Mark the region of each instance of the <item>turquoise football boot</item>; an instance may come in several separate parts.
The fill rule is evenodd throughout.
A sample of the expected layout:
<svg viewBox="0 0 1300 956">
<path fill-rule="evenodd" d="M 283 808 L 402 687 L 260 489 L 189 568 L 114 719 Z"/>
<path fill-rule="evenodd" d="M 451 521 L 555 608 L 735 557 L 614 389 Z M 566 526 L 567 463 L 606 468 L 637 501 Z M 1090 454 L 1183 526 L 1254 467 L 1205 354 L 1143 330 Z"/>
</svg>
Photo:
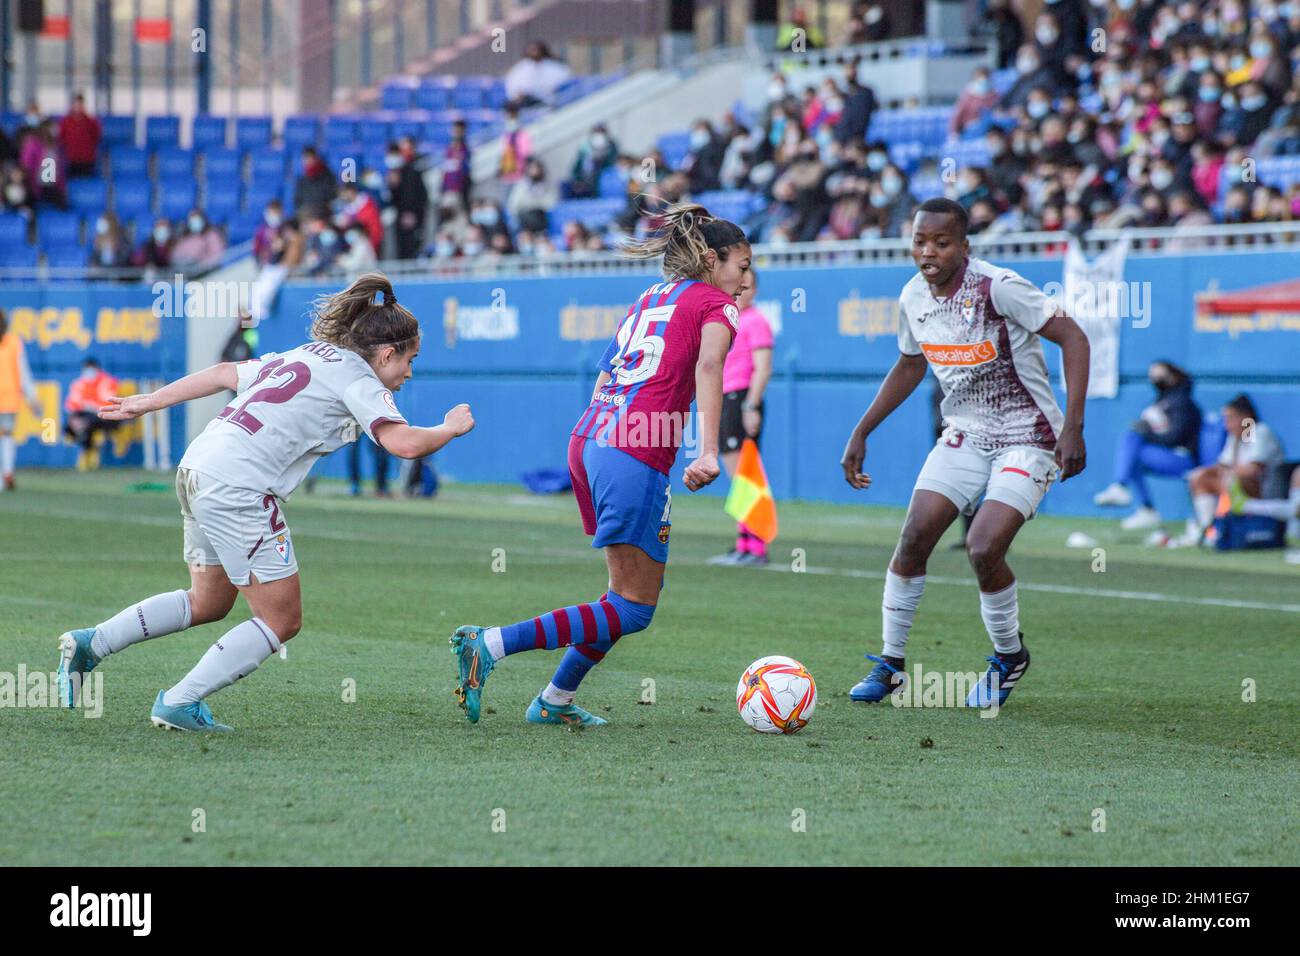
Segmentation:
<svg viewBox="0 0 1300 956">
<path fill-rule="evenodd" d="M 483 641 L 483 634 L 486 628 L 468 625 L 458 628 L 450 638 L 451 652 L 458 660 L 458 685 L 453 692 L 470 723 L 477 723 L 481 715 L 481 698 L 483 689 L 495 665 L 495 661 Z"/>
<path fill-rule="evenodd" d="M 184 731 L 209 732 L 229 732 L 234 728 L 216 722 L 208 705 L 203 701 L 183 705 L 169 706 L 164 703 L 164 691 L 160 691 L 151 712 L 151 721 L 157 728 Z"/>
<path fill-rule="evenodd" d="M 545 702 L 540 695 L 531 703 L 526 715 L 527 722 L 537 724 L 559 724 L 577 726 L 599 726 L 606 725 L 608 721 L 590 713 L 572 703 L 565 705 L 556 705 Z"/>
<path fill-rule="evenodd" d="M 59 639 L 60 659 L 57 674 L 57 686 L 61 704 L 68 708 L 75 708 L 77 703 L 76 697 L 84 677 L 94 669 L 101 659 L 94 654 L 91 644 L 96 628 L 92 627 L 65 632 Z"/>
</svg>

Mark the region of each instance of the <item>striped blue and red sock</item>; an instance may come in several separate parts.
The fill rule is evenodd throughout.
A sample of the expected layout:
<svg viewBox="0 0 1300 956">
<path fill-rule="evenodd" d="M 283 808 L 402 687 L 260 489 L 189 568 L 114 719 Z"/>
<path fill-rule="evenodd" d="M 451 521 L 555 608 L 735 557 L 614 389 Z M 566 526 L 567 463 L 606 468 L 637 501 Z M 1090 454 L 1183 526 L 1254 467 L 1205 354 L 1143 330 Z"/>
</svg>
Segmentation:
<svg viewBox="0 0 1300 956">
<path fill-rule="evenodd" d="M 650 625 L 655 605 L 644 605 L 629 601 L 611 590 L 595 602 L 558 609 L 537 617 L 498 628 L 489 628 L 484 636 L 488 649 L 496 659 L 523 651 L 537 649 L 555 649 L 576 646 L 597 646 L 606 650 L 622 636 L 643 630 Z"/>
</svg>

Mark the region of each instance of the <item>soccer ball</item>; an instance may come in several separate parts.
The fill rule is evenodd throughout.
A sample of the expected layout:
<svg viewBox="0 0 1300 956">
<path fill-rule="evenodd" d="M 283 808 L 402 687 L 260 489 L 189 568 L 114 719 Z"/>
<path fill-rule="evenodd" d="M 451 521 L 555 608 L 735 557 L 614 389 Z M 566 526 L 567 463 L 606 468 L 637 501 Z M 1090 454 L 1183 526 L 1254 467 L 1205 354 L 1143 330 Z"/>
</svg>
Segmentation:
<svg viewBox="0 0 1300 956">
<path fill-rule="evenodd" d="M 811 717 L 816 705 L 816 685 L 811 675 L 801 663 L 789 657 L 774 655 L 755 660 L 743 673 L 737 687 L 737 705 L 741 717 L 747 725 L 758 732 L 792 734 L 803 728 Z"/>
</svg>

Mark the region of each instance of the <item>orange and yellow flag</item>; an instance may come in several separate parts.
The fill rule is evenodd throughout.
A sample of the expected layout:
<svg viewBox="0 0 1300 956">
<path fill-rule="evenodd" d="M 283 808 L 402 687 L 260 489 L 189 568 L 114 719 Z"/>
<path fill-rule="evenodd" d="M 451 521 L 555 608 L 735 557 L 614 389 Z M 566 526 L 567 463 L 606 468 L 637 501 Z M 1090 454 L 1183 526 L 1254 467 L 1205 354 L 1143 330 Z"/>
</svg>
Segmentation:
<svg viewBox="0 0 1300 956">
<path fill-rule="evenodd" d="M 725 510 L 727 514 L 745 525 L 756 535 L 766 543 L 771 543 L 778 534 L 778 525 L 775 503 L 756 444 L 752 439 L 746 438 L 742 447 L 739 464 L 726 501 Z"/>
</svg>

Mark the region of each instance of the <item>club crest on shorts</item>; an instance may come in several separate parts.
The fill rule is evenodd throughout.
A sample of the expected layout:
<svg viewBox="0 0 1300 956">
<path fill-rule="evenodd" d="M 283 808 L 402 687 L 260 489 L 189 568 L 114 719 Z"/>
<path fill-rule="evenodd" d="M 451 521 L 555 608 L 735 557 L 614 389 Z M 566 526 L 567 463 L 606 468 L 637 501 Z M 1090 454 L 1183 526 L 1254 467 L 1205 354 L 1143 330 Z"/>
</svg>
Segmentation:
<svg viewBox="0 0 1300 956">
<path fill-rule="evenodd" d="M 289 553 L 291 544 L 286 535 L 282 533 L 277 535 L 274 544 L 275 549 L 286 565 L 289 563 Z"/>
<path fill-rule="evenodd" d="M 671 525 L 665 524 L 660 527 L 658 534 L 658 539 L 661 544 L 668 544 L 670 535 L 670 531 Z"/>
</svg>

